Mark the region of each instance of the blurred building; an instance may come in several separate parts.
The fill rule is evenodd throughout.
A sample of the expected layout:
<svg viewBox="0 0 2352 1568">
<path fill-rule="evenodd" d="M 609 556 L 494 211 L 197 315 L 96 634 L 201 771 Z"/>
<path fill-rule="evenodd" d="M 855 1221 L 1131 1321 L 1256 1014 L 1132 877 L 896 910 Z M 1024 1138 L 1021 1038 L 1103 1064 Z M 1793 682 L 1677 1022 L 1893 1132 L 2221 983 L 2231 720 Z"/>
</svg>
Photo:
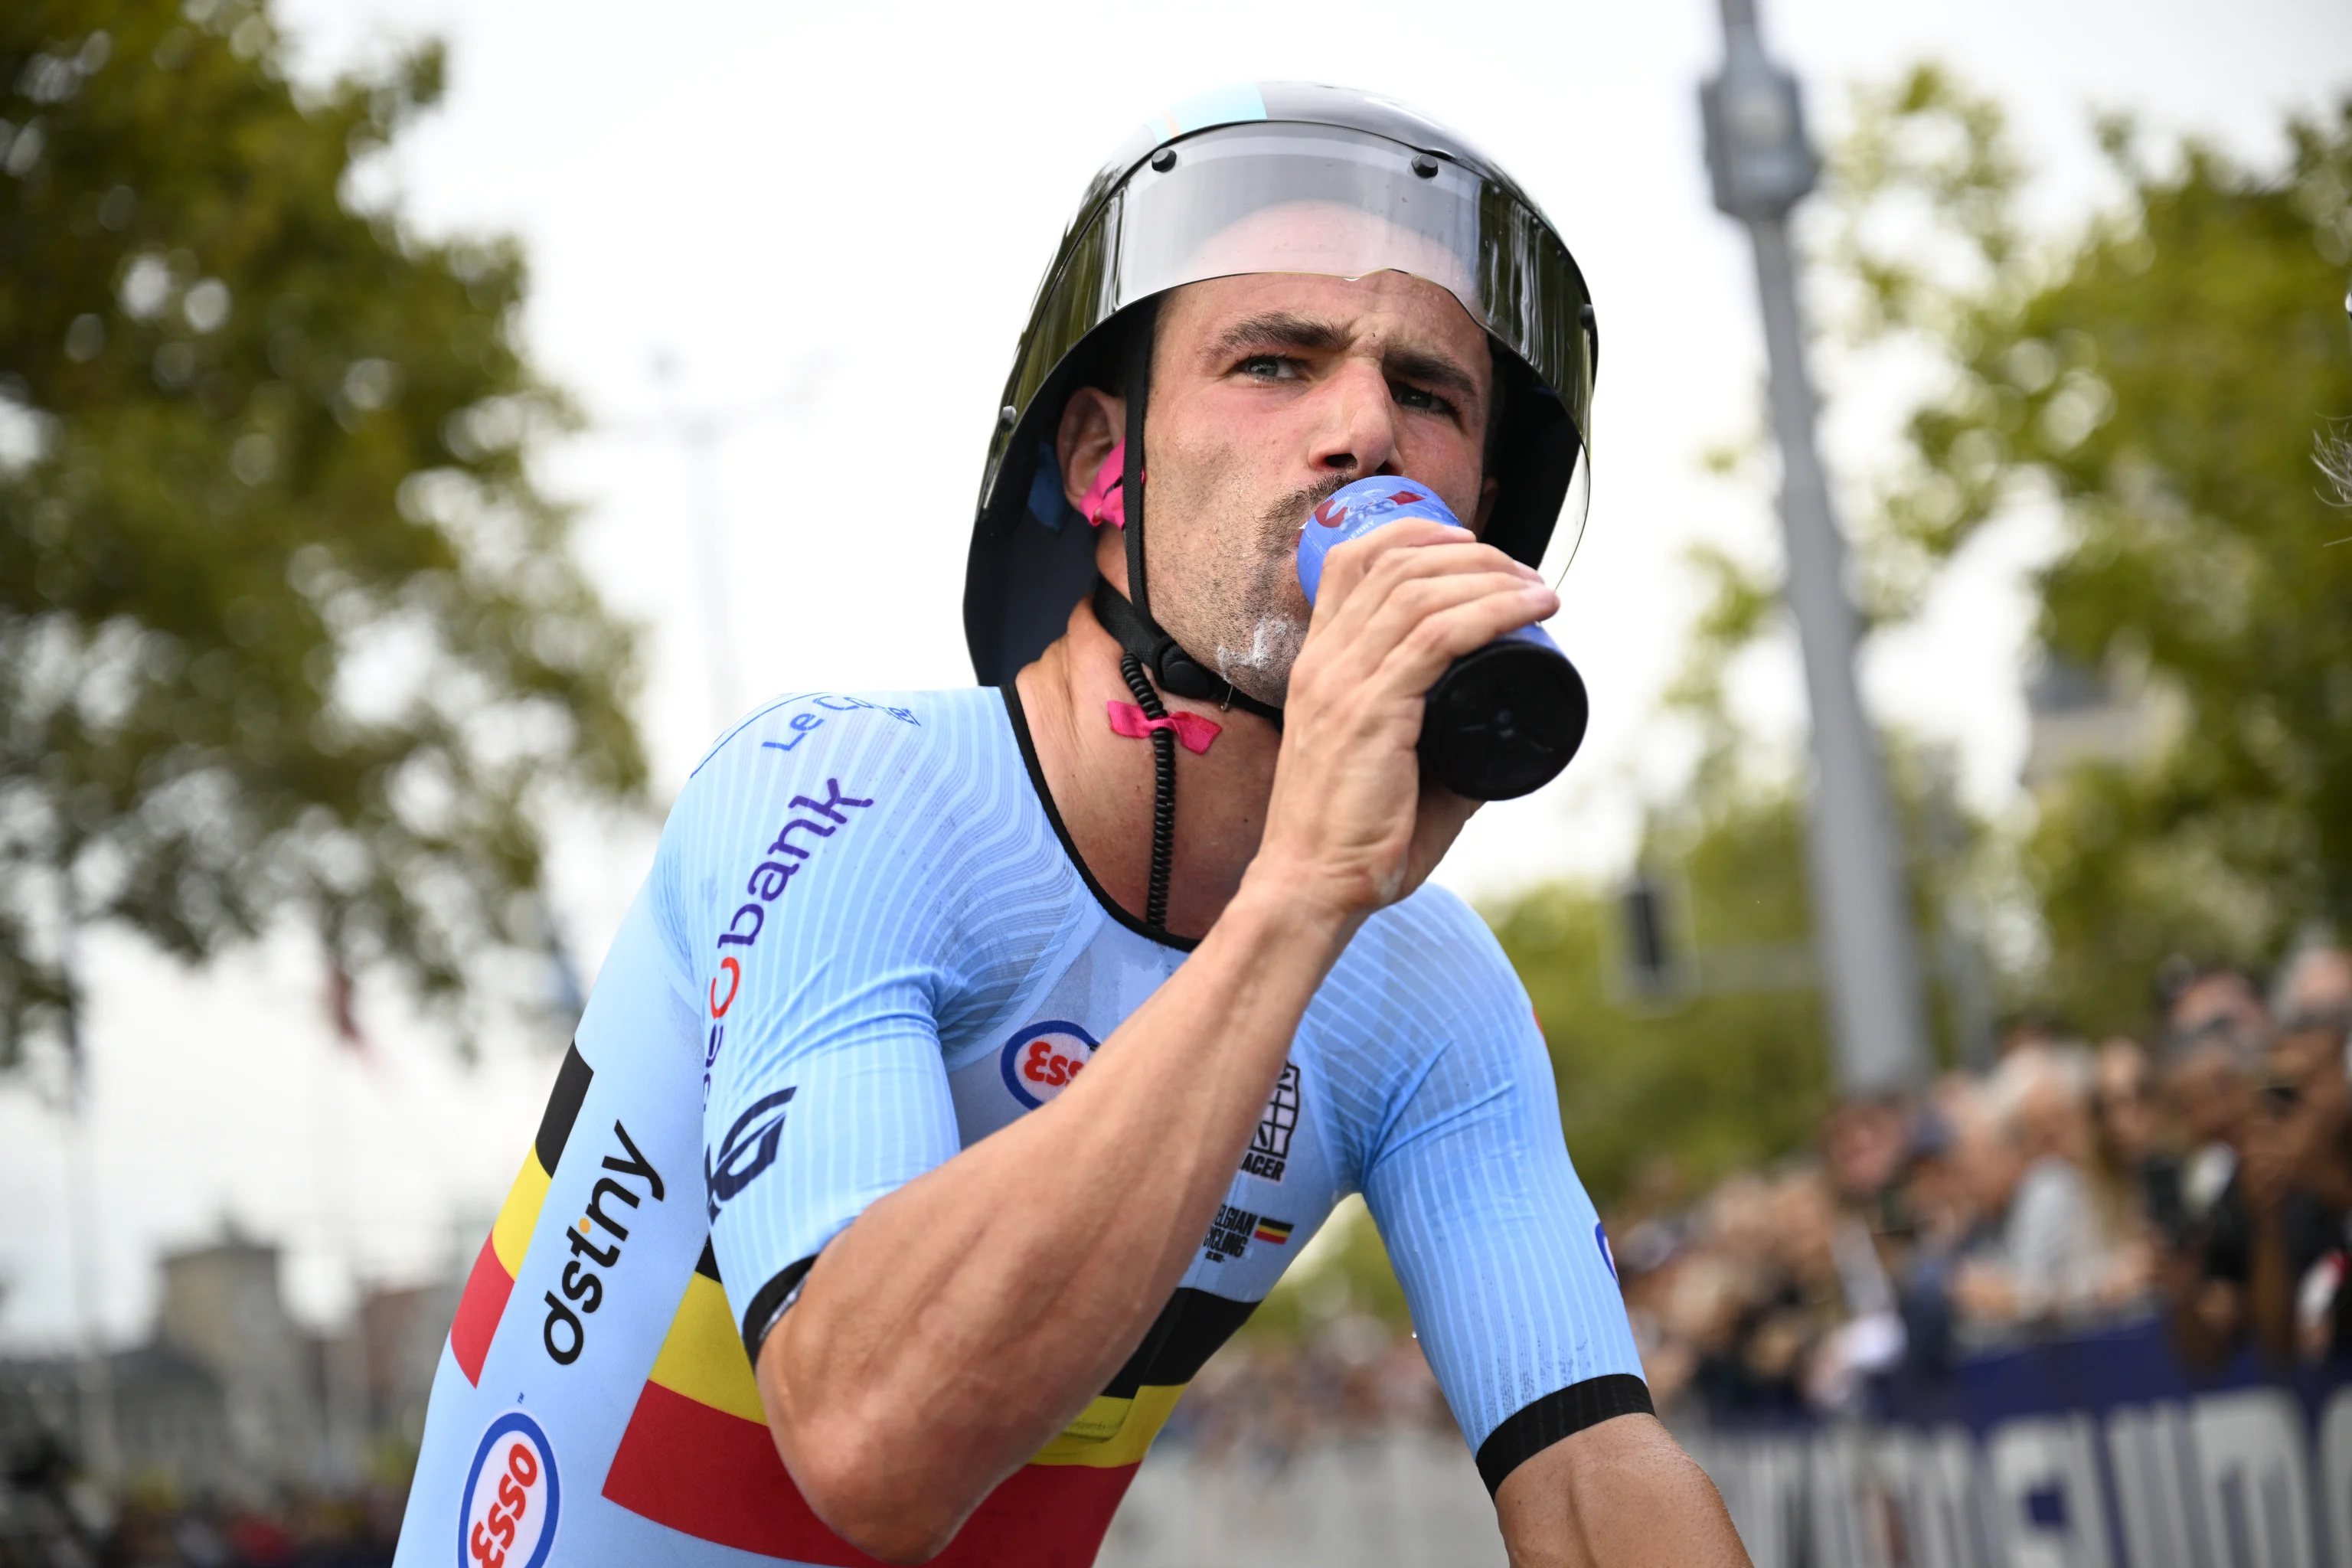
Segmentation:
<svg viewBox="0 0 2352 1568">
<path fill-rule="evenodd" d="M 2181 733 L 2186 714 L 2177 698 L 2148 682 L 2144 659 L 2116 658 L 2105 668 L 2095 668 L 2049 653 L 2025 689 L 2030 735 L 2021 782 L 2038 795 L 2085 763 L 2135 769 L 2160 760 Z"/>
<path fill-rule="evenodd" d="M 0 1363 L 0 1453 L 19 1456 L 56 1443 L 89 1455 L 92 1468 L 114 1482 L 168 1496 L 257 1502 L 299 1490 L 344 1490 L 398 1468 L 415 1449 L 440 1345 L 454 1311 L 460 1280 L 364 1293 L 352 1321 L 331 1334 L 313 1333 L 291 1317 L 282 1291 L 280 1249 L 231 1229 L 217 1242 L 164 1256 L 157 1325 L 149 1342 L 108 1355 L 94 1379 L 71 1357 Z M 103 1402 L 91 1420 L 90 1399 Z"/>
</svg>

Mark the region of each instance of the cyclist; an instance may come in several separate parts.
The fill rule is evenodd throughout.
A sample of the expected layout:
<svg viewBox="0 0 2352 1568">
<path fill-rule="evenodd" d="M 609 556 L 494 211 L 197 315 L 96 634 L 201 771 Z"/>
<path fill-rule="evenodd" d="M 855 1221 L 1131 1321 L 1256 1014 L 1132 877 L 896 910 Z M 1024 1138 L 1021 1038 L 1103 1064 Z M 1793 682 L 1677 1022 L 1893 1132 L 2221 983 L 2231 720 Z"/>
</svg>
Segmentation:
<svg viewBox="0 0 2352 1568">
<path fill-rule="evenodd" d="M 680 795 L 648 880 L 619 932 L 520 1177 L 470 1279 L 437 1378 L 399 1559 L 526 1568 L 551 1563 L 1088 1563 L 1136 1466 L 1185 1384 L 1348 1192 L 1365 1194 L 1517 1563 L 1744 1563 L 1716 1491 L 1653 1417 L 1601 1227 L 1566 1156 L 1548 1058 L 1524 993 L 1483 923 L 1425 879 L 1476 805 L 1423 780 L 1415 751 L 1425 692 L 1453 659 L 1558 608 L 1536 569 L 1582 465 L 1596 348 L 1585 287 L 1558 235 L 1506 175 L 1452 133 L 1383 99 L 1271 82 L 1223 92 L 1156 121 L 1097 178 L 1040 292 L 992 444 L 970 555 L 965 620 L 981 688 L 906 695 L 793 694 L 763 706 L 720 741 Z M 1310 616 L 1291 559 L 1306 512 L 1349 481 L 1410 474 L 1482 535 L 1404 521 L 1332 552 Z"/>
</svg>

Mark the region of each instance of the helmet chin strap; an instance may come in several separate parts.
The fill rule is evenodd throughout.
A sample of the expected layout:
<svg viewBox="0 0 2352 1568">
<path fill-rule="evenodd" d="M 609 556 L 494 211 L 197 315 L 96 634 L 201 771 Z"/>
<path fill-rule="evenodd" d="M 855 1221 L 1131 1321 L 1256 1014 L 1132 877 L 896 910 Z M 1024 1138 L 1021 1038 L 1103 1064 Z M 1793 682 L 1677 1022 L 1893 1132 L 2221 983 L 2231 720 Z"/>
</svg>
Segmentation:
<svg viewBox="0 0 2352 1568">
<path fill-rule="evenodd" d="M 1188 699 L 1208 700 L 1281 723 L 1282 710 L 1240 690 L 1186 651 L 1150 615 L 1144 542 L 1145 487 L 1144 429 L 1151 363 L 1155 300 L 1137 308 L 1133 343 L 1125 367 L 1127 388 L 1121 498 L 1128 592 L 1124 596 L 1106 579 L 1097 578 L 1092 602 L 1097 619 L 1128 653 L 1137 658 L 1160 690 Z"/>
<path fill-rule="evenodd" d="M 1144 919 L 1147 926 L 1165 931 L 1174 854 L 1176 737 L 1159 691 L 1243 709 L 1281 725 L 1282 710 L 1237 689 L 1189 655 L 1150 614 L 1143 534 L 1145 508 L 1144 430 L 1157 301 L 1137 307 L 1126 371 L 1127 389 L 1121 504 L 1129 595 L 1124 597 L 1108 579 L 1098 577 L 1091 599 L 1097 619 L 1122 647 L 1121 675 L 1149 724 L 1155 774 L 1152 845 Z"/>
</svg>

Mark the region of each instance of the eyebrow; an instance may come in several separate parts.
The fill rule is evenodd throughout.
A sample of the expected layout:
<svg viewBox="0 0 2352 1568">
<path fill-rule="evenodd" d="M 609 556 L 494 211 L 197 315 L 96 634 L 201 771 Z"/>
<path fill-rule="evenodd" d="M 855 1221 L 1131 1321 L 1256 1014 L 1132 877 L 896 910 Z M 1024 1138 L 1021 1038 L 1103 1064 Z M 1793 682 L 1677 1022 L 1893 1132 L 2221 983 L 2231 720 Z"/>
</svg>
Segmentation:
<svg viewBox="0 0 2352 1568">
<path fill-rule="evenodd" d="M 1345 347 L 1346 336 L 1336 324 L 1284 311 L 1269 311 L 1248 317 L 1229 326 L 1217 339 L 1212 352 L 1220 358 L 1250 349 L 1275 346 L 1327 352 Z"/>
<path fill-rule="evenodd" d="M 1252 316 L 1230 325 L 1216 340 L 1212 353 L 1219 359 L 1254 349 L 1280 347 L 1309 352 L 1332 352 L 1345 347 L 1349 337 L 1335 323 L 1283 311 L 1272 311 Z M 1475 377 L 1453 358 L 1431 350 L 1393 345 L 1383 355 L 1383 370 L 1394 378 L 1424 384 L 1466 400 L 1480 397 L 1481 390 Z"/>
</svg>

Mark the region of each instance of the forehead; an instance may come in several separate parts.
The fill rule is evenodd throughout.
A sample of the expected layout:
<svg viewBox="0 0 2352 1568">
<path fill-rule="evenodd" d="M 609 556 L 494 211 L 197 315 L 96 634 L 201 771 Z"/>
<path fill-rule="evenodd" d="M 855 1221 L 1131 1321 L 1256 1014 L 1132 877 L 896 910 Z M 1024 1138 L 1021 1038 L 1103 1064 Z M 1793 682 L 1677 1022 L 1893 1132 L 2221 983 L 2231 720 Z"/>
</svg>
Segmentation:
<svg viewBox="0 0 2352 1568">
<path fill-rule="evenodd" d="M 1290 318 L 1333 327 L 1353 341 L 1444 353 L 1483 384 L 1491 370 L 1486 335 L 1453 293 L 1428 279 L 1391 269 L 1352 279 L 1315 272 L 1255 272 L 1205 280 L 1174 289 L 1160 315 L 1160 352 L 1177 354 L 1206 351 L 1241 325 L 1260 318 Z"/>
</svg>

